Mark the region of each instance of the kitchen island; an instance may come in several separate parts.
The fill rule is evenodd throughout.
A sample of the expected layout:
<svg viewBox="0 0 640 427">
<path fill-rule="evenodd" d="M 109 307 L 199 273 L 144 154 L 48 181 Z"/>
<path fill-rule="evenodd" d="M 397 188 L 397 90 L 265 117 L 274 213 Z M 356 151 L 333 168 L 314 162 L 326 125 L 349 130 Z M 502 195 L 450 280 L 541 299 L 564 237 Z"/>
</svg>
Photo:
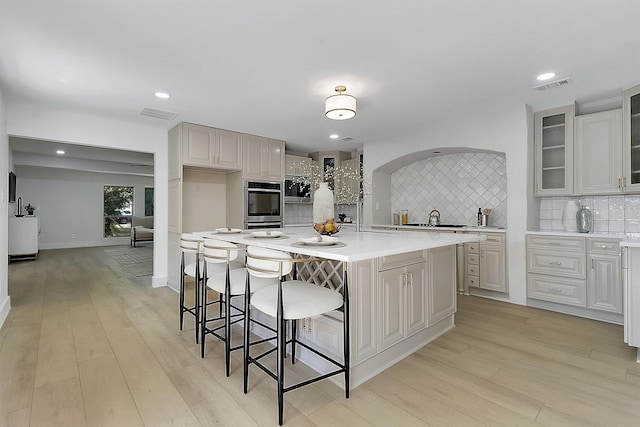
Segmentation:
<svg viewBox="0 0 640 427">
<path fill-rule="evenodd" d="M 339 245 L 315 246 L 301 244 L 300 238 L 315 236 L 313 230 L 299 227 L 280 228 L 284 235 L 274 238 L 259 238 L 247 231 L 235 234 L 208 232 L 194 233 L 206 238 L 214 238 L 240 244 L 280 250 L 295 254 L 325 258 L 329 260 L 299 274 L 303 277 L 309 277 L 318 284 L 342 291 L 345 279 L 349 295 L 350 319 L 351 385 L 355 387 L 406 357 L 454 327 L 454 317 L 456 309 L 456 245 L 481 240 L 482 236 L 471 234 L 457 234 L 433 232 L 419 233 L 396 231 L 369 231 L 342 230 L 338 235 Z M 338 357 L 342 354 L 341 312 L 304 320 L 299 339 L 319 346 Z M 304 362 L 320 371 L 327 366 L 310 352 L 303 352 L 300 356 Z"/>
</svg>

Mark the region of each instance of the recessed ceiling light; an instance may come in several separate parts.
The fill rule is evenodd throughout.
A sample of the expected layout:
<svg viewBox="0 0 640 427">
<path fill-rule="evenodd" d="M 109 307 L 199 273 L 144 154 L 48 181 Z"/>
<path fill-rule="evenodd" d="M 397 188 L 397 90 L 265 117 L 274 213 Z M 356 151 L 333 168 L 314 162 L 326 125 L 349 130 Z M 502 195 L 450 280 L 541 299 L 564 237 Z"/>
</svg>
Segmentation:
<svg viewBox="0 0 640 427">
<path fill-rule="evenodd" d="M 338 139 L 339 137 L 339 135 L 337 134 L 331 134 L 330 137 L 332 139 Z"/>
<path fill-rule="evenodd" d="M 537 76 L 537 80 L 542 81 L 548 80 L 554 77 L 555 77 L 556 74 L 552 72 L 547 72 L 549 73 L 544 73 Z"/>
<path fill-rule="evenodd" d="M 157 92 L 156 91 L 155 96 L 162 99 L 166 99 L 170 98 L 170 95 L 166 93 L 162 92 Z"/>
<path fill-rule="evenodd" d="M 65 151 L 63 150 L 57 150 L 56 153 L 60 155 L 66 154 L 65 153 Z"/>
</svg>

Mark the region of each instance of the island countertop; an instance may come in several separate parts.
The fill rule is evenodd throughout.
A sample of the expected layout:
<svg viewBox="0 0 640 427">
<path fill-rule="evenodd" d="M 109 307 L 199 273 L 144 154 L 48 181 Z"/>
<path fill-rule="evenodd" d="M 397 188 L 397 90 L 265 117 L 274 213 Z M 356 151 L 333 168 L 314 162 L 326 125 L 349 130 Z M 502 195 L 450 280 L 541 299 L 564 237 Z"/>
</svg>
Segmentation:
<svg viewBox="0 0 640 427">
<path fill-rule="evenodd" d="M 417 233 L 409 231 L 364 230 L 359 232 L 354 230 L 344 229 L 334 236 L 339 239 L 340 245 L 320 246 L 304 245 L 299 243 L 301 238 L 308 238 L 317 235 L 313 230 L 305 230 L 300 227 L 286 227 L 278 230 L 283 232 L 285 236 L 274 238 L 262 238 L 254 237 L 250 231 L 243 231 L 239 233 L 218 233 L 214 231 L 207 231 L 193 232 L 198 236 L 223 240 L 239 244 L 250 245 L 336 260 L 340 261 L 351 262 L 452 245 L 483 240 L 485 236 L 480 236 L 473 234 L 458 234 L 434 232 Z"/>
</svg>

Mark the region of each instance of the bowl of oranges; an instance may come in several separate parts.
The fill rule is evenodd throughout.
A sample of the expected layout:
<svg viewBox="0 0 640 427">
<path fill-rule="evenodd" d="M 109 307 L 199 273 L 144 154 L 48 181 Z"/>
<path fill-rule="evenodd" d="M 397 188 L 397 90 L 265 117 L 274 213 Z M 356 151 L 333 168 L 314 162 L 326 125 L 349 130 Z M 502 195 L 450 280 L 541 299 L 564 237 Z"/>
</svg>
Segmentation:
<svg viewBox="0 0 640 427">
<path fill-rule="evenodd" d="M 336 234 L 340 231 L 340 224 L 335 222 L 334 218 L 330 218 L 324 222 L 318 223 L 313 223 L 313 227 L 315 231 L 322 235 L 328 235 L 328 236 Z"/>
</svg>

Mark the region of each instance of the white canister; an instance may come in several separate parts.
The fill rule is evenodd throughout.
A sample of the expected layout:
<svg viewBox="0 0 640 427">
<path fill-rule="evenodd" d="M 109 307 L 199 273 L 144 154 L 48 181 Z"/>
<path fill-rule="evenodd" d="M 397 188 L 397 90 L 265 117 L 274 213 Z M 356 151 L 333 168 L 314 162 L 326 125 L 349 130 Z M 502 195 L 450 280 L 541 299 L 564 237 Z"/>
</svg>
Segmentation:
<svg viewBox="0 0 640 427">
<path fill-rule="evenodd" d="M 578 200 L 571 199 L 566 202 L 564 209 L 562 221 L 563 225 L 565 231 L 570 232 L 578 232 L 578 228 L 577 224 L 576 215 L 580 208 L 580 204 Z"/>
<path fill-rule="evenodd" d="M 326 182 L 322 182 L 314 193 L 313 202 L 313 223 L 322 223 L 327 220 L 334 217 L 334 197 L 333 193 Z"/>
</svg>

